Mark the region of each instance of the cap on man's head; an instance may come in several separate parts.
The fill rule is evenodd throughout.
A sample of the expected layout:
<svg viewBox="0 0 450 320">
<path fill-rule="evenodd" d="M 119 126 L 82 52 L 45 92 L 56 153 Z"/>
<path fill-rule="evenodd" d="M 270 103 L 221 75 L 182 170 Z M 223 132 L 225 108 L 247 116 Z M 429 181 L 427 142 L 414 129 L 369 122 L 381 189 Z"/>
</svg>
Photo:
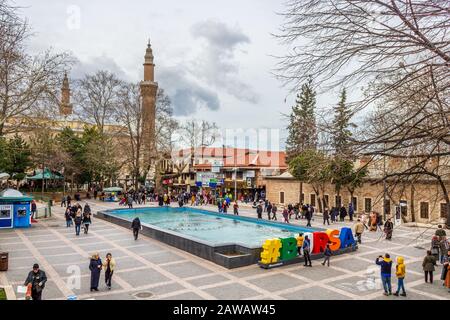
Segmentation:
<svg viewBox="0 0 450 320">
<path fill-rule="evenodd" d="M 39 265 L 37 263 L 33 265 L 33 269 L 39 269 Z"/>
</svg>

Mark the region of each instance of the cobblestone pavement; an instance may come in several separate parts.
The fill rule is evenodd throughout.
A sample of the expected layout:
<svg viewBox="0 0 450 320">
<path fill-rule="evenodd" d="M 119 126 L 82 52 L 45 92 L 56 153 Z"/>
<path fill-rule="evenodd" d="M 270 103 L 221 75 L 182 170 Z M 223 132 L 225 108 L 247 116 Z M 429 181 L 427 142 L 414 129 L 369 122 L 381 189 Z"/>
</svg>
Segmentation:
<svg viewBox="0 0 450 320">
<path fill-rule="evenodd" d="M 43 294 L 43 299 L 65 299 L 72 294 L 81 299 L 109 300 L 150 299 L 169 299 L 173 300 L 204 299 L 315 299 L 321 300 L 352 299 L 357 300 L 394 299 L 450 299 L 450 295 L 440 279 L 441 265 L 436 269 L 434 284 L 424 284 L 421 263 L 434 229 L 399 227 L 395 229 L 392 241 L 386 241 L 380 232 L 372 233 L 366 232 L 363 236 L 363 243 L 356 252 L 332 258 L 330 267 L 326 267 L 313 260 L 313 268 L 305 268 L 301 264 L 266 270 L 255 265 L 229 270 L 185 252 L 146 237 L 134 242 L 130 230 L 94 218 L 88 235 L 75 236 L 74 228 L 66 228 L 61 208 L 54 206 L 53 217 L 34 225 L 31 229 L 0 230 L 0 250 L 9 252 L 9 271 L 0 273 L 0 284 L 13 287 L 15 293 L 17 285 L 22 285 L 33 264 L 38 262 L 47 275 L 49 280 Z M 378 267 L 374 263 L 376 256 L 389 252 L 394 260 L 399 255 L 405 257 L 407 270 L 406 281 L 407 297 L 383 297 Z M 94 252 L 99 252 L 102 258 L 111 251 L 118 265 L 114 274 L 112 290 L 108 291 L 101 277 L 100 292 L 90 293 L 89 257 Z M 93 211 L 108 208 L 118 207 L 118 205 L 90 201 Z M 241 209 L 240 215 L 255 217 L 254 209 Z M 320 217 L 316 217 L 312 227 L 321 227 Z M 349 222 L 335 224 L 334 227 L 351 226 Z M 396 280 L 394 276 L 392 288 L 396 289 Z M 78 284 L 76 274 L 81 274 L 81 279 Z M 17 294 L 17 299 L 23 299 L 23 294 Z M 292 222 L 305 225 L 303 220 Z"/>
</svg>

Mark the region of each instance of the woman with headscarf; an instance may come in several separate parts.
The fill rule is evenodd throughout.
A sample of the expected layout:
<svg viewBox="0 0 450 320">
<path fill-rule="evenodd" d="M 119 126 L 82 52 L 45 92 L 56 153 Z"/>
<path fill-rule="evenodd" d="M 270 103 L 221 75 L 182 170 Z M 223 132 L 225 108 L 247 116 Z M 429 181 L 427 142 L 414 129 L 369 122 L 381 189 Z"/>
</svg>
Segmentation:
<svg viewBox="0 0 450 320">
<path fill-rule="evenodd" d="M 90 260 L 89 268 L 91 272 L 90 291 L 98 291 L 98 288 L 100 276 L 103 265 L 98 253 L 94 253 L 96 254 L 93 254 Z"/>
</svg>

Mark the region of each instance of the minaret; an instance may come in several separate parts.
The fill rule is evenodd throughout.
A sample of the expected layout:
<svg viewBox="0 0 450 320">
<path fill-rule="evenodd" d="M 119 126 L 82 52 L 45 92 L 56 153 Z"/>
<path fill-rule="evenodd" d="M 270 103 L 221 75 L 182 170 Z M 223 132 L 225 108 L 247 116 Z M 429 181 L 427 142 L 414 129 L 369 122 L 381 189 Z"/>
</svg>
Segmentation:
<svg viewBox="0 0 450 320">
<path fill-rule="evenodd" d="M 60 115 L 65 116 L 71 115 L 73 110 L 72 104 L 70 102 L 70 88 L 67 73 L 65 73 L 62 86 L 61 93 L 60 114 Z"/>
<path fill-rule="evenodd" d="M 145 165 L 150 166 L 156 157 L 155 127 L 156 109 L 156 98 L 158 85 L 154 80 L 154 58 L 150 42 L 150 40 L 146 50 L 144 66 L 144 79 L 140 84 L 142 100 L 143 140 L 144 151 L 143 152 Z"/>
</svg>

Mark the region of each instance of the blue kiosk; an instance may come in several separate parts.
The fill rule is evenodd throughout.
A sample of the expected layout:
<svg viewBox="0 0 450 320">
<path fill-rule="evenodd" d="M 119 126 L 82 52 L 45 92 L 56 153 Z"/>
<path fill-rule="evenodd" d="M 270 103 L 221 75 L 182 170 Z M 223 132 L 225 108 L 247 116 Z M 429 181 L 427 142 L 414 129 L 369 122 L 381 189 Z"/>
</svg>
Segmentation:
<svg viewBox="0 0 450 320">
<path fill-rule="evenodd" d="M 17 190 L 13 189 L 6 189 L 0 193 L 0 229 L 13 228 L 29 228 L 31 225 L 31 211 L 30 205 L 32 198 L 24 195 Z"/>
</svg>

